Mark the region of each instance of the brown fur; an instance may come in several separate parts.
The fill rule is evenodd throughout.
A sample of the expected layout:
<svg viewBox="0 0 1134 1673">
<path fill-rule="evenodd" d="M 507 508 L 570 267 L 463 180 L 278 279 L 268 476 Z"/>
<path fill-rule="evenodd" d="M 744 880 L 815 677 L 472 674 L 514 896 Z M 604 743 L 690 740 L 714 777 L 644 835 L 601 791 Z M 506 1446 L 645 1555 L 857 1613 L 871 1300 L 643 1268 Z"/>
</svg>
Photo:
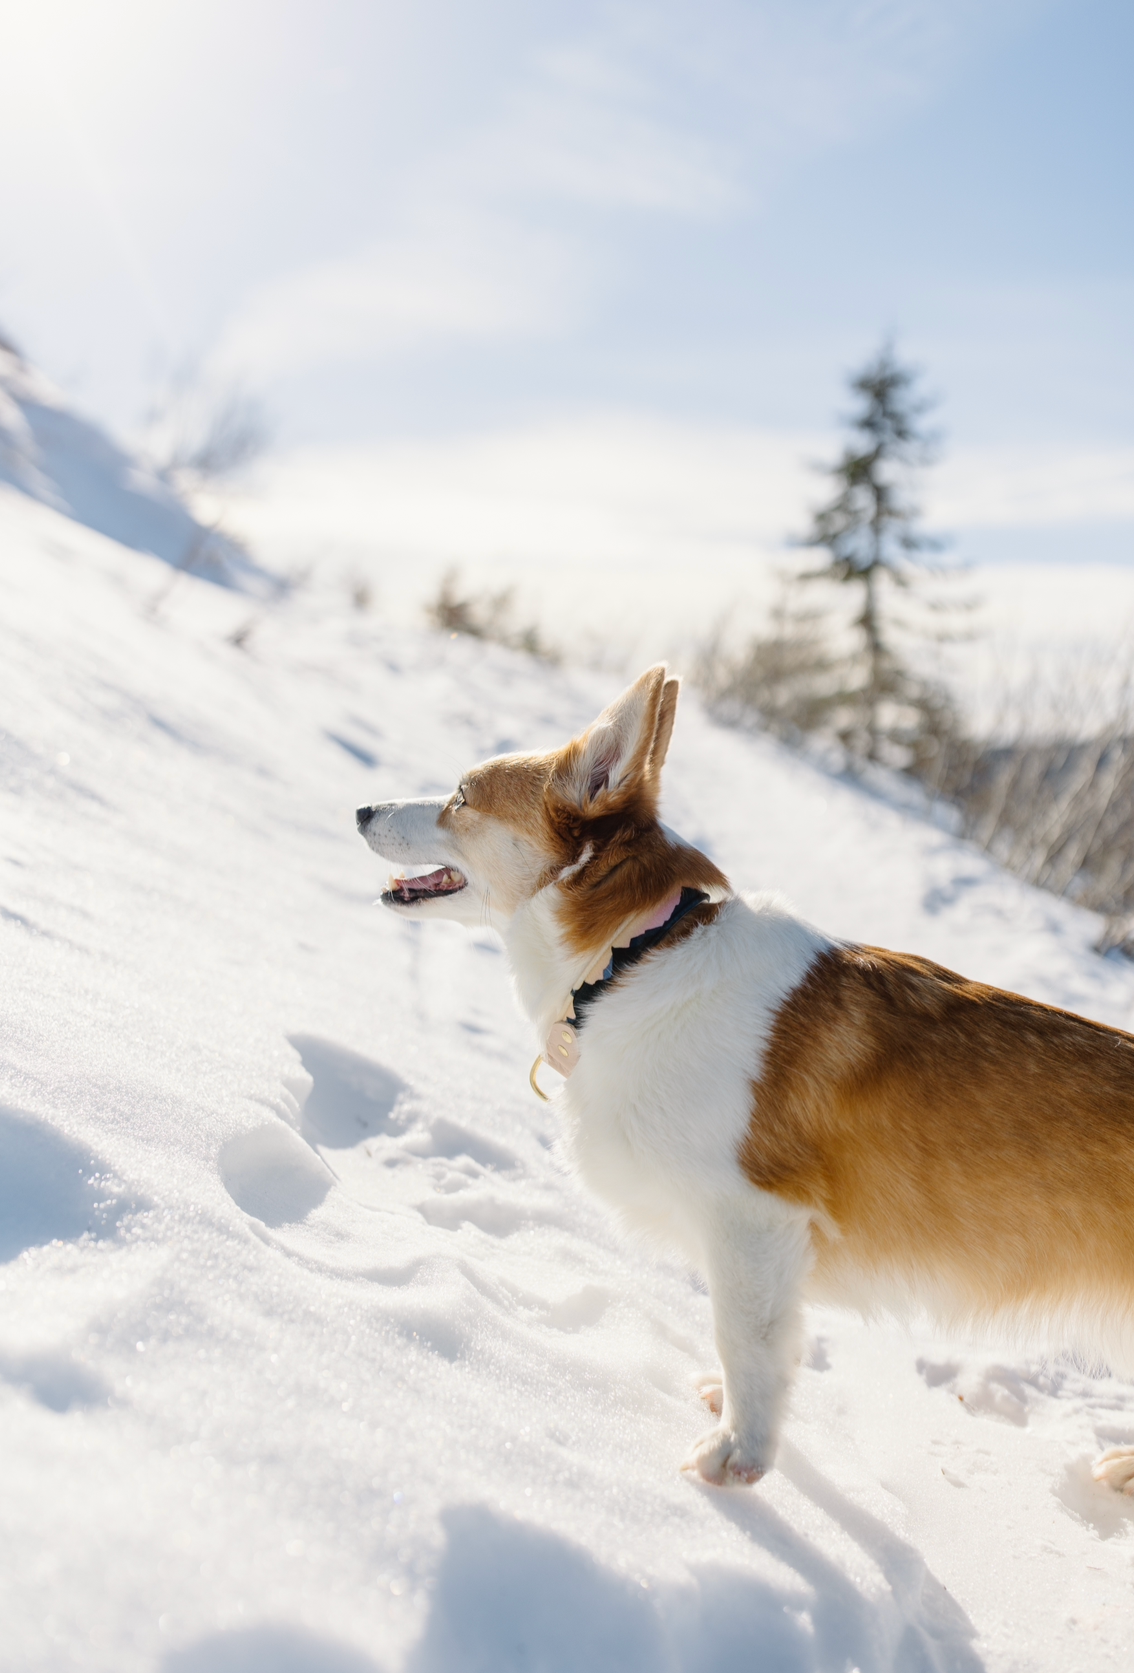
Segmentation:
<svg viewBox="0 0 1134 1673">
<path fill-rule="evenodd" d="M 1006 1308 L 1038 1317 L 1084 1305 L 1097 1316 L 1134 1308 L 1134 1036 L 970 980 L 920 958 L 863 947 L 830 949 L 781 1008 L 754 1098 L 754 1113 L 740 1160 L 753 1183 L 816 1211 L 817 1288 L 838 1298 L 879 1277 L 956 1315 L 989 1316 Z"/>
<path fill-rule="evenodd" d="M 624 926 L 646 916 L 658 904 L 684 886 L 705 890 L 728 889 L 727 881 L 717 867 L 698 851 L 671 843 L 659 828 L 634 829 L 622 824 L 597 846 L 593 858 L 563 887 L 564 901 L 558 917 L 570 949 L 584 955 L 609 945 Z M 697 919 L 705 908 L 689 916 Z"/>
<path fill-rule="evenodd" d="M 669 839 L 657 824 L 658 785 L 676 713 L 679 684 L 660 667 L 648 671 L 631 689 L 645 699 L 641 732 L 614 785 L 603 782 L 603 739 L 612 732 L 604 717 L 560 750 L 540 755 L 509 755 L 473 768 L 461 786 L 466 808 L 446 807 L 438 823 L 456 828 L 459 820 L 488 815 L 521 833 L 547 857 L 542 884 L 579 860 L 589 844 L 592 854 L 562 886 L 561 924 L 569 950 L 583 957 L 600 952 L 633 920 L 642 918 L 682 886 L 727 892 L 728 880 L 704 854 Z M 690 915 L 690 929 L 704 919 L 704 908 Z"/>
</svg>

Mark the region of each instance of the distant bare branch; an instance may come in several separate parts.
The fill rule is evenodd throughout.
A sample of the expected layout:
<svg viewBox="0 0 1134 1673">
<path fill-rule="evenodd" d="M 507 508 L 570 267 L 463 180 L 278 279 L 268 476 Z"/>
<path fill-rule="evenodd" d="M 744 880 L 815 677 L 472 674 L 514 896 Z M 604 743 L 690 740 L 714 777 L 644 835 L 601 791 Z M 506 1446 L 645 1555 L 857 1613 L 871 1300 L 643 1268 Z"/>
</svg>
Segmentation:
<svg viewBox="0 0 1134 1673">
<path fill-rule="evenodd" d="M 213 385 L 189 370 L 176 377 L 152 406 L 147 418 L 150 454 L 159 475 L 181 489 L 191 491 L 228 482 L 240 475 L 266 451 L 271 441 L 271 427 L 262 401 L 237 384 Z"/>
<path fill-rule="evenodd" d="M 1068 666 L 1043 680 L 1036 676 L 1002 699 L 994 737 L 983 742 L 958 738 L 924 777 L 928 785 L 960 808 L 963 832 L 1024 880 L 1100 912 L 1106 920 L 1099 950 L 1122 946 L 1134 952 L 1134 667 L 1105 668 L 1096 664 L 1090 672 Z"/>
</svg>

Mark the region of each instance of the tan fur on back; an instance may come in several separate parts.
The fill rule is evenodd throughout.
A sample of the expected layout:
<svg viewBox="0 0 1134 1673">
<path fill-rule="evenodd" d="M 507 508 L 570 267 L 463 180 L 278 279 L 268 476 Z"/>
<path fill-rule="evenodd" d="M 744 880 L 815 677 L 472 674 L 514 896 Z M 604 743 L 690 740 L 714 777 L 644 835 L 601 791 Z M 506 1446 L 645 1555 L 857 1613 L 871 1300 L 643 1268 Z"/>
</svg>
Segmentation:
<svg viewBox="0 0 1134 1673">
<path fill-rule="evenodd" d="M 815 1211 L 816 1283 L 820 1292 L 850 1299 L 877 1278 L 954 1316 L 988 1317 L 1007 1309 L 1032 1318 L 1084 1308 L 1095 1320 L 1134 1306 L 1134 1036 L 963 978 L 924 959 L 867 947 L 837 947 L 822 955 L 781 1009 L 769 1045 L 740 1161 L 752 1183 Z"/>
</svg>

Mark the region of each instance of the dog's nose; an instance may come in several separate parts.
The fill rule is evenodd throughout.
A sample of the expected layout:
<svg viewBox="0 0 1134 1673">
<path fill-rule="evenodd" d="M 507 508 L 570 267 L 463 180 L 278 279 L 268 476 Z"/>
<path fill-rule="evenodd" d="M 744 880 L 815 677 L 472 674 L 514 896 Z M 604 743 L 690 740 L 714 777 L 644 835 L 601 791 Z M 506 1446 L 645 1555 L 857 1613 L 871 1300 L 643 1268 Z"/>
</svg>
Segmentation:
<svg viewBox="0 0 1134 1673">
<path fill-rule="evenodd" d="M 370 822 L 373 816 L 374 810 L 371 806 L 358 808 L 356 812 L 356 821 L 357 827 L 360 833 L 364 833 Z"/>
</svg>

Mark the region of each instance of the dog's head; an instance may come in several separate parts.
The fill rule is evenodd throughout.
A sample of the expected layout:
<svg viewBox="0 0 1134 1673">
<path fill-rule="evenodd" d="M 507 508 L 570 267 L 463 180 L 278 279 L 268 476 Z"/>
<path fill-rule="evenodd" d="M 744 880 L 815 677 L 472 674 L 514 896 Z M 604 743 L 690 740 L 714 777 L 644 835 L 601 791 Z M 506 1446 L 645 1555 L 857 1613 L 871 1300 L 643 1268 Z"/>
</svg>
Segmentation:
<svg viewBox="0 0 1134 1673">
<path fill-rule="evenodd" d="M 660 775 L 673 728 L 679 685 L 661 664 L 646 671 L 579 736 L 553 753 L 497 757 L 469 770 L 448 798 L 385 803 L 358 809 L 357 826 L 374 852 L 408 867 L 431 867 L 425 874 L 392 878 L 382 902 L 404 915 L 445 917 L 469 924 L 492 920 L 503 927 L 524 904 L 554 883 L 560 889 L 559 915 L 569 940 L 581 947 L 596 943 L 632 915 L 655 904 L 675 883 L 714 888 L 726 881 L 706 858 L 666 836 L 656 820 Z"/>
</svg>

